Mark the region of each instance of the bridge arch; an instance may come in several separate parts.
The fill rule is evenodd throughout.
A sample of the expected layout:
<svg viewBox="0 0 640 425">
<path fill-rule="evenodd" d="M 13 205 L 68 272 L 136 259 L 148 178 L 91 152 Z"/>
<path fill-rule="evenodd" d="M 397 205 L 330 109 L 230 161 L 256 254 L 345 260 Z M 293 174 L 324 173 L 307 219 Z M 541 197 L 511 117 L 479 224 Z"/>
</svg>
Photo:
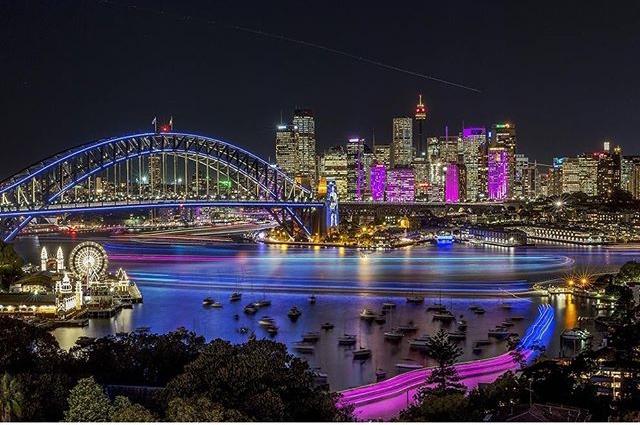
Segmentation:
<svg viewBox="0 0 640 425">
<path fill-rule="evenodd" d="M 240 205 L 275 208 L 280 206 L 299 227 L 302 223 L 294 210 L 296 206 L 319 207 L 320 203 L 315 201 L 310 190 L 296 183 L 281 170 L 246 150 L 221 140 L 194 134 L 172 132 L 168 133 L 145 133 L 98 140 L 59 153 L 32 165 L 0 183 L 0 223 L 5 241 L 11 239 L 35 216 L 44 216 L 51 212 L 86 210 L 91 208 L 116 209 L 146 205 L 165 206 L 179 200 L 189 204 L 226 206 L 232 201 Z M 221 182 L 225 186 L 221 192 Z"/>
</svg>

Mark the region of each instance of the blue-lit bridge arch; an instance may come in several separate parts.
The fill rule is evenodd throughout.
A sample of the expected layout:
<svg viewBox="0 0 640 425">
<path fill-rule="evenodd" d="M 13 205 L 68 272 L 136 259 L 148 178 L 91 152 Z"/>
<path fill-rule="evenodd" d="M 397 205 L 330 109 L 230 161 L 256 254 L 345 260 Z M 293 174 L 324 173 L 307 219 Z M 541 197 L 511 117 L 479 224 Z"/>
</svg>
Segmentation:
<svg viewBox="0 0 640 425">
<path fill-rule="evenodd" d="M 199 135 L 172 132 L 168 133 L 145 133 L 98 140 L 61 152 L 32 165 L 0 183 L 0 227 L 4 241 L 12 240 L 33 218 L 85 212 L 111 211 L 185 206 L 198 207 L 211 206 L 265 208 L 291 233 L 301 231 L 308 235 L 310 231 L 301 214 L 324 206 L 321 202 L 315 200 L 308 189 L 298 184 L 279 169 L 249 151 L 221 140 Z"/>
</svg>

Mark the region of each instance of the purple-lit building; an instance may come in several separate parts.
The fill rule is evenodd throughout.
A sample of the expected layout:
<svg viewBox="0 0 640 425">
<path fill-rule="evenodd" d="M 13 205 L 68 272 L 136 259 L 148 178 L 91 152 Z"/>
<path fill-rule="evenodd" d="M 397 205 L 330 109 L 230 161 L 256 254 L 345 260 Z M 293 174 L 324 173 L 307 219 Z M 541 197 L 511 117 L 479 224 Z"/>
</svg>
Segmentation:
<svg viewBox="0 0 640 425">
<path fill-rule="evenodd" d="M 372 202 L 380 202 L 384 201 L 387 176 L 386 166 L 382 163 L 376 163 L 371 166 L 370 173 L 370 179 Z"/>
<path fill-rule="evenodd" d="M 508 192 L 509 158 L 509 153 L 506 148 L 498 147 L 490 147 L 488 153 L 488 174 L 487 178 L 488 194 L 489 199 L 494 200 L 503 200 L 507 198 Z"/>
<path fill-rule="evenodd" d="M 414 202 L 415 198 L 415 179 L 414 170 L 411 168 L 406 168 L 395 168 L 388 170 L 387 174 L 386 193 L 386 198 L 387 202 L 397 203 L 406 202 Z"/>
<path fill-rule="evenodd" d="M 456 203 L 460 201 L 460 190 L 459 185 L 460 181 L 459 170 L 458 164 L 454 163 L 449 163 L 446 168 L 445 175 L 445 202 L 450 203 Z"/>
</svg>

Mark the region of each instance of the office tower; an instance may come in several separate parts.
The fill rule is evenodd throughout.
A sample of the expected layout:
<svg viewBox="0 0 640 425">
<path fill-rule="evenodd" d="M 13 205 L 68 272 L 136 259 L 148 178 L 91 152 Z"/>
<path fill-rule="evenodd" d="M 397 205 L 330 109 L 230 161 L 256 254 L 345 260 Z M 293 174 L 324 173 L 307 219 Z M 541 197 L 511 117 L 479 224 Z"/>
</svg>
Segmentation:
<svg viewBox="0 0 640 425">
<path fill-rule="evenodd" d="M 149 174 L 148 179 L 150 191 L 151 194 L 158 194 L 162 192 L 162 187 L 163 177 L 161 171 L 161 166 L 162 158 L 158 155 L 152 155 L 148 157 L 148 172 Z"/>
<path fill-rule="evenodd" d="M 462 162 L 466 168 L 466 194 L 465 198 L 469 201 L 477 201 L 485 191 L 484 186 L 484 179 L 481 178 L 481 172 L 483 169 L 483 160 L 486 141 L 486 130 L 482 127 L 476 127 L 474 128 L 464 128 L 462 134 L 462 139 L 458 146 L 458 151 L 462 156 Z"/>
<path fill-rule="evenodd" d="M 504 147 L 489 147 L 488 152 L 488 198 L 491 200 L 501 201 L 506 199 L 508 194 L 509 153 L 508 149 Z"/>
<path fill-rule="evenodd" d="M 298 109 L 294 111 L 293 124 L 297 129 L 298 140 L 297 141 L 298 167 L 297 176 L 302 184 L 309 188 L 315 188 L 317 178 L 316 171 L 316 147 L 315 124 L 313 113 L 310 109 Z"/>
<path fill-rule="evenodd" d="M 525 175 L 526 171 L 529 166 L 529 158 L 522 154 L 515 154 L 515 169 L 514 184 L 513 197 L 521 199 L 525 197 L 526 190 L 525 186 L 526 182 Z"/>
<path fill-rule="evenodd" d="M 415 193 L 416 200 L 421 200 L 425 201 L 429 199 L 429 195 L 430 183 L 429 184 L 430 171 L 429 162 L 426 156 L 426 152 L 422 155 L 414 157 L 412 166 L 415 174 L 415 187 L 416 195 Z"/>
<path fill-rule="evenodd" d="M 444 169 L 445 173 L 445 202 L 450 203 L 456 203 L 460 201 L 460 195 L 459 186 L 460 180 L 458 164 L 456 163 L 448 163 Z"/>
<path fill-rule="evenodd" d="M 340 199 L 347 199 L 347 172 L 348 168 L 347 163 L 347 156 L 346 149 L 342 146 L 335 146 L 326 150 L 322 156 L 321 156 L 319 165 L 321 176 L 325 178 L 328 186 L 330 182 L 334 182 L 336 187 L 336 191 Z"/>
<path fill-rule="evenodd" d="M 390 167 L 391 155 L 391 145 L 387 144 L 374 144 L 374 156 L 377 162 L 384 164 L 388 168 Z"/>
<path fill-rule="evenodd" d="M 625 159 L 627 169 L 625 175 L 626 190 L 631 193 L 634 199 L 640 199 L 640 156 L 626 156 Z"/>
<path fill-rule="evenodd" d="M 371 200 L 371 190 L 370 171 L 373 164 L 375 160 L 375 156 L 372 151 L 366 143 L 364 146 L 364 152 L 362 158 L 364 177 L 364 185 L 363 200 Z"/>
<path fill-rule="evenodd" d="M 406 202 L 413 202 L 415 198 L 415 179 L 413 170 L 408 167 L 397 167 L 387 171 L 386 198 L 387 202 L 397 203 Z"/>
<path fill-rule="evenodd" d="M 515 163 L 516 141 L 516 132 L 515 125 L 510 123 L 500 123 L 492 125 L 492 129 L 490 147 L 501 148 L 506 152 L 507 165 L 506 198 L 511 198 L 514 196 L 515 184 Z"/>
<path fill-rule="evenodd" d="M 604 196 L 609 197 L 615 190 L 620 188 L 621 180 L 621 150 L 619 146 L 614 147 L 614 149 L 610 150 L 610 142 L 605 142 L 604 147 L 604 151 L 597 154 L 598 159 L 597 176 L 597 194 L 600 196 Z"/>
<path fill-rule="evenodd" d="M 418 125 L 418 144 L 416 152 L 416 157 L 421 157 L 425 151 L 423 143 L 424 142 L 423 129 L 423 124 L 426 119 L 427 113 L 426 108 L 422 101 L 422 96 L 420 93 L 419 97 L 419 101 L 416 107 L 415 119 Z"/>
<path fill-rule="evenodd" d="M 539 192 L 540 187 L 540 177 L 538 171 L 537 163 L 532 164 L 530 162 L 527 167 L 523 171 L 523 181 L 522 185 L 523 191 L 523 198 L 529 200 L 534 199 L 541 195 L 537 192 Z"/>
<path fill-rule="evenodd" d="M 561 193 L 572 193 L 581 191 L 580 176 L 580 164 L 578 158 L 572 158 L 566 157 L 561 159 L 561 164 L 560 168 L 561 172 Z"/>
<path fill-rule="evenodd" d="M 362 199 L 365 188 L 365 172 L 363 160 L 365 143 L 364 145 L 364 139 L 357 138 L 353 138 L 348 140 L 346 151 L 347 153 L 347 199 L 350 200 L 361 201 Z"/>
<path fill-rule="evenodd" d="M 380 202 L 384 201 L 385 197 L 385 193 L 387 176 L 387 167 L 383 163 L 375 161 L 372 165 L 370 170 L 370 174 L 371 196 L 373 202 Z"/>
<path fill-rule="evenodd" d="M 413 121 L 411 117 L 393 118 L 393 128 L 390 167 L 405 166 L 410 166 L 413 158 Z"/>
<path fill-rule="evenodd" d="M 598 157 L 591 154 L 586 154 L 584 155 L 579 155 L 578 158 L 580 170 L 580 191 L 590 196 L 596 196 L 597 194 Z"/>
<path fill-rule="evenodd" d="M 292 178 L 295 178 L 299 170 L 298 149 L 298 136 L 297 127 L 293 125 L 278 125 L 276 132 L 276 162 L 278 167 L 286 174 Z"/>
<path fill-rule="evenodd" d="M 445 136 L 437 137 L 432 137 L 428 139 L 427 148 L 427 155 L 429 167 L 429 192 L 428 196 L 430 201 L 443 202 L 445 195 L 445 169 L 447 164 L 452 163 L 457 163 L 458 159 L 458 137 L 448 135 L 447 129 Z"/>
</svg>

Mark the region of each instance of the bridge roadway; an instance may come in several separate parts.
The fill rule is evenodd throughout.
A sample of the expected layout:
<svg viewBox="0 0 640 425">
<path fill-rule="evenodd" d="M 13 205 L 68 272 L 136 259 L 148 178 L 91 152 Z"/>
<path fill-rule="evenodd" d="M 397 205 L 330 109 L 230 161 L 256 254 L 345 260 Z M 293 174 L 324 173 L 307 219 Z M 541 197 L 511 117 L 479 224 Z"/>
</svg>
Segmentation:
<svg viewBox="0 0 640 425">
<path fill-rule="evenodd" d="M 358 420 L 390 420 L 411 404 L 419 388 L 423 386 L 433 368 L 423 368 L 398 375 L 383 381 L 342 391 L 339 406 L 350 404 L 354 407 L 354 414 Z M 489 383 L 494 381 L 505 372 L 517 370 L 520 366 L 510 351 L 499 356 L 456 364 L 456 368 L 461 380 L 469 390 L 474 388 L 481 383 Z M 552 330 L 552 325 L 554 321 L 554 311 L 550 305 L 539 306 L 539 313 L 534 322 L 527 330 L 516 350 L 520 351 L 527 362 L 534 359 L 538 352 L 534 347 L 539 344 Z"/>
<path fill-rule="evenodd" d="M 325 204 L 321 202 L 309 201 L 237 200 L 158 200 L 130 201 L 113 201 L 65 204 L 53 204 L 32 210 L 22 209 L 0 211 L 0 218 L 8 218 L 26 216 L 49 216 L 73 213 L 149 209 L 156 208 L 207 207 L 262 208 L 322 208 Z"/>
</svg>

